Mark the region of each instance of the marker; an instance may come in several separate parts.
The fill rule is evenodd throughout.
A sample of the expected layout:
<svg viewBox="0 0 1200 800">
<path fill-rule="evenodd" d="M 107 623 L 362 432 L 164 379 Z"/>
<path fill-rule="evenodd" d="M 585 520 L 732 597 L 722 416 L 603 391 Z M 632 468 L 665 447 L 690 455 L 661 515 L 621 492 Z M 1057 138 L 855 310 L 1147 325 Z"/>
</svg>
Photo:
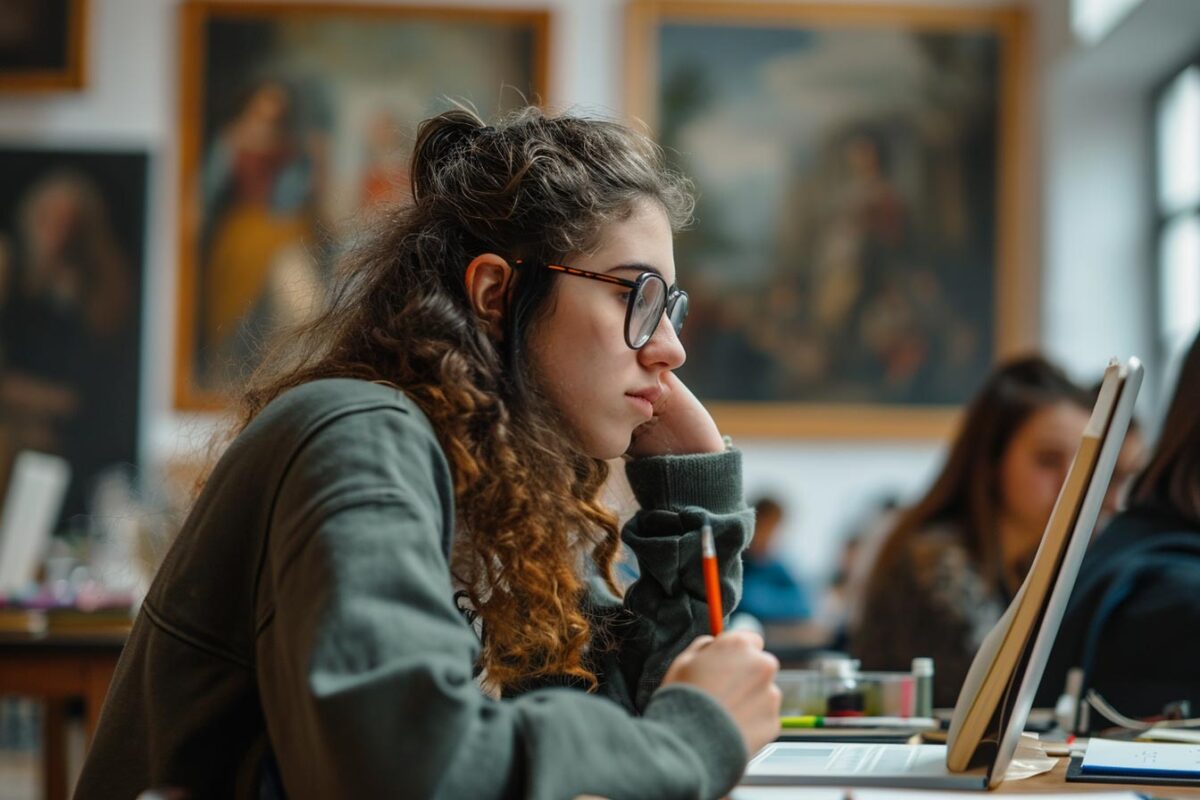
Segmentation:
<svg viewBox="0 0 1200 800">
<path fill-rule="evenodd" d="M 832 717 L 827 717 L 816 715 L 803 715 L 799 716 L 781 716 L 781 728 L 875 728 L 938 729 L 940 725 L 937 719 L 926 717 Z"/>
<path fill-rule="evenodd" d="M 710 629 L 713 636 L 719 636 L 723 630 L 723 609 L 714 539 L 711 526 L 707 523 L 702 526 L 701 535 L 702 559 L 702 566 L 705 583 L 706 599 L 709 611 Z"/>
</svg>

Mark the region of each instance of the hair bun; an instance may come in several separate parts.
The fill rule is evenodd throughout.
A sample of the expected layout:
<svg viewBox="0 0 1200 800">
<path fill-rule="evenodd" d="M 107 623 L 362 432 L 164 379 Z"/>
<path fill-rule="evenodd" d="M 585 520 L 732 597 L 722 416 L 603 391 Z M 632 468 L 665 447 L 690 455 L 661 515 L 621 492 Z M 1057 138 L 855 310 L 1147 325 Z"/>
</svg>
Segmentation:
<svg viewBox="0 0 1200 800">
<path fill-rule="evenodd" d="M 448 156 L 471 141 L 487 127 L 481 117 L 468 110 L 459 108 L 444 112 L 423 122 L 418 129 L 410 171 L 411 182 L 414 199 L 418 201 L 429 193 L 438 168 Z"/>
</svg>

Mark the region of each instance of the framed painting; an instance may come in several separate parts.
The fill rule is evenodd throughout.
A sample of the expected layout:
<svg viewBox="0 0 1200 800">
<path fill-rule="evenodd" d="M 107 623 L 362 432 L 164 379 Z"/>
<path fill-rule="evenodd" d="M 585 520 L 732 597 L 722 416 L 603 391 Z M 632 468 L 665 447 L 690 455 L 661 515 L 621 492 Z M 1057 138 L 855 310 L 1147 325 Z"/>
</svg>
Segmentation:
<svg viewBox="0 0 1200 800">
<path fill-rule="evenodd" d="M 1021 237 L 1021 192 L 1012 168 L 1019 158 L 1015 103 L 1021 82 L 1023 16 L 1013 10 L 639 1 L 629 7 L 628 110 L 649 124 L 674 166 L 694 179 L 698 192 L 695 224 L 677 239 L 676 256 L 692 306 L 684 336 L 689 358 L 680 375 L 712 408 L 725 432 L 752 436 L 928 438 L 948 435 L 960 405 L 974 392 L 998 356 L 1019 344 L 1022 308 L 1015 252 Z"/>
<path fill-rule="evenodd" d="M 146 210 L 147 156 L 140 152 L 43 150 L 0 145 L 0 276 L 0 498 L 16 453 L 27 449 L 63 456 L 73 471 L 64 504 L 64 518 L 87 512 L 97 478 L 114 467 L 121 470 L 137 463 L 143 273 Z"/>
<path fill-rule="evenodd" d="M 180 408 L 220 408 L 261 358 L 262 344 L 312 311 L 340 246 L 365 214 L 408 193 L 407 166 L 417 123 L 461 101 L 474 106 L 485 117 L 546 98 L 548 12 L 339 4 L 190 2 L 182 6 L 180 269 L 175 399 Z"/>
<path fill-rule="evenodd" d="M 81 88 L 84 84 L 85 41 L 88 0 L 4 0 L 0 16 L 0 91 L 37 91 Z"/>
</svg>

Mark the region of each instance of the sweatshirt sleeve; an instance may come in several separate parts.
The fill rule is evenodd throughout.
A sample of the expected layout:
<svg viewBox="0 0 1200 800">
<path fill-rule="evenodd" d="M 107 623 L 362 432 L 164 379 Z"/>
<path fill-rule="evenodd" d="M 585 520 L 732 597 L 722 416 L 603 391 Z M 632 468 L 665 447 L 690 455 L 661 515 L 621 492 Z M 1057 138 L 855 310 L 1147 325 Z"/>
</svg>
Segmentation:
<svg viewBox="0 0 1200 800">
<path fill-rule="evenodd" d="M 471 675 L 479 649 L 475 634 L 456 610 L 444 547 L 453 518 L 450 473 L 433 435 L 414 410 L 383 408 L 343 417 L 312 435 L 290 466 L 277 496 L 260 590 L 274 599 L 257 641 L 257 669 L 267 727 L 286 792 L 290 797 L 559 798 L 590 794 L 613 798 L 718 797 L 731 789 L 746 760 L 737 728 L 712 698 L 690 687 L 673 687 L 658 694 L 637 719 L 611 700 L 572 689 L 542 689 L 513 699 L 493 700 L 481 693 Z"/>
<path fill-rule="evenodd" d="M 697 636 L 709 633 L 708 610 L 701 563 L 700 527 L 707 521 L 712 525 L 717 552 L 724 616 L 728 615 L 739 603 L 742 581 L 741 555 L 753 532 L 753 512 L 745 506 L 742 491 L 740 451 L 733 449 L 717 454 L 653 457 L 634 460 L 627 465 L 627 476 L 641 508 L 625 526 L 622 537 L 638 559 L 639 577 L 626 591 L 624 605 L 634 624 L 624 626 L 619 657 L 625 682 L 632 687 L 636 708 L 645 708 L 674 658 Z"/>
</svg>

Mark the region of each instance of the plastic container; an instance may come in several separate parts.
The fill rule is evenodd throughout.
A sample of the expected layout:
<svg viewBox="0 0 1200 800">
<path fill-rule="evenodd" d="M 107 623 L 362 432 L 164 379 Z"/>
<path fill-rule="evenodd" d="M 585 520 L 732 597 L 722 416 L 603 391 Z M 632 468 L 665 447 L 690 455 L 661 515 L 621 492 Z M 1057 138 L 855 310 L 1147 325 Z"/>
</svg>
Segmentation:
<svg viewBox="0 0 1200 800">
<path fill-rule="evenodd" d="M 859 683 L 864 696 L 864 704 L 867 715 L 904 717 L 921 716 L 915 713 L 914 682 L 911 674 L 898 672 L 865 672 L 859 674 Z"/>
<path fill-rule="evenodd" d="M 824 688 L 821 676 L 818 672 L 810 670 L 780 670 L 776 677 L 776 685 L 780 688 L 782 697 L 781 706 L 781 716 L 823 715 L 826 707 Z"/>
<path fill-rule="evenodd" d="M 853 674 L 857 690 L 862 696 L 862 713 L 868 716 L 894 716 L 901 717 L 918 716 L 915 712 L 914 680 L 911 674 L 895 672 L 855 672 Z M 782 693 L 781 714 L 787 716 L 812 715 L 827 715 L 829 682 L 824 674 L 815 670 L 781 670 L 775 680 Z"/>
</svg>

